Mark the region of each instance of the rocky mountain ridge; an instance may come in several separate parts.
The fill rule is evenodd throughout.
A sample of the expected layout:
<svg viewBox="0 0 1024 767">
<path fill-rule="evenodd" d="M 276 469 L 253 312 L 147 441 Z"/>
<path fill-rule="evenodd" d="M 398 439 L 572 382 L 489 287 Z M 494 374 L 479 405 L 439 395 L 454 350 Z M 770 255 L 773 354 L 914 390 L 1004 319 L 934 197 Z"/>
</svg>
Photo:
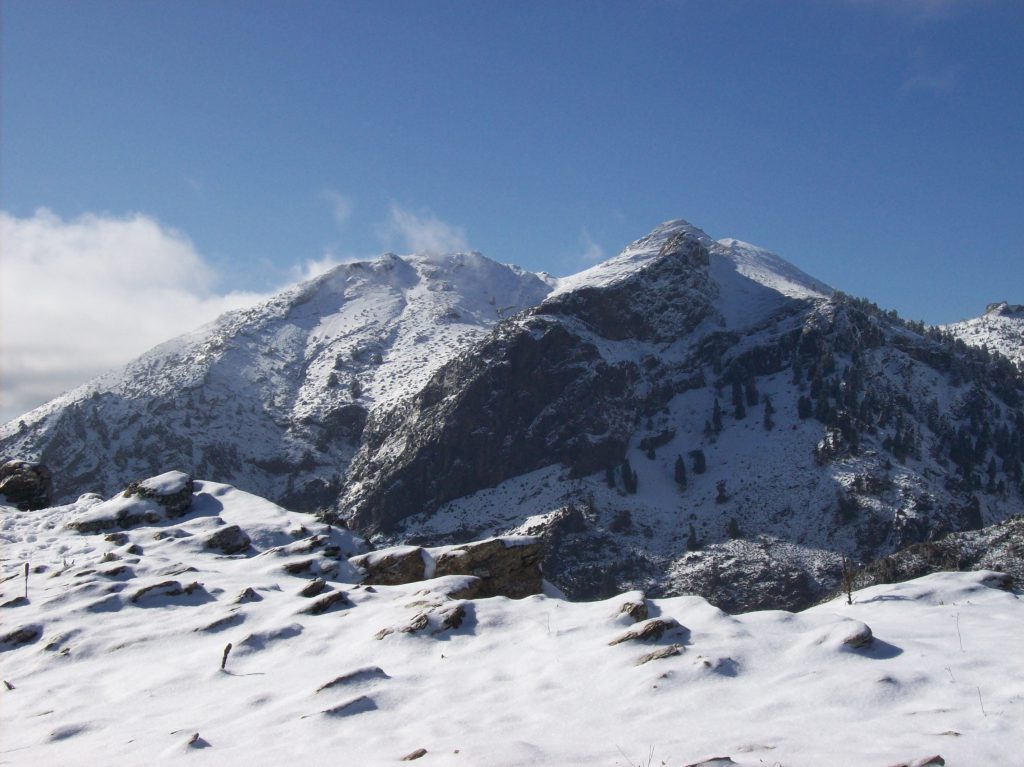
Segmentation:
<svg viewBox="0 0 1024 767">
<path fill-rule="evenodd" d="M 943 326 L 944 330 L 968 344 L 1005 356 L 1019 366 L 1024 367 L 1024 305 L 1014 305 L 1002 300 L 988 305 L 984 314 L 978 317 Z"/>
<path fill-rule="evenodd" d="M 127 367 L 5 426 L 0 434 L 3 455 L 42 460 L 53 468 L 58 496 L 119 487 L 129 480 L 180 465 L 360 530 L 380 546 L 411 542 L 430 546 L 508 534 L 540 535 L 548 542 L 547 573 L 571 596 L 599 597 L 637 586 L 653 594 L 710 593 L 723 581 L 746 583 L 731 608 L 808 605 L 836 586 L 842 551 L 864 561 L 946 532 L 979 527 L 1021 511 L 1024 488 L 1024 379 L 1012 362 L 833 290 L 767 251 L 733 240 L 715 241 L 685 221 L 672 221 L 626 248 L 621 255 L 570 278 L 551 279 L 493 263 L 477 254 L 383 258 L 344 266 L 273 300 L 157 349 Z"/>
</svg>

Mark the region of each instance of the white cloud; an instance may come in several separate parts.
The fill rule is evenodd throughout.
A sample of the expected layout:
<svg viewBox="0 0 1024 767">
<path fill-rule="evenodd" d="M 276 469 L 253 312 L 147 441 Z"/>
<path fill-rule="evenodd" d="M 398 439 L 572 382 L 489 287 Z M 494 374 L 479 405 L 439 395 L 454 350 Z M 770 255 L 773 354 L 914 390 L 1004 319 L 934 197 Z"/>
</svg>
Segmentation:
<svg viewBox="0 0 1024 767">
<path fill-rule="evenodd" d="M 583 263 L 592 264 L 605 260 L 605 256 L 603 248 L 593 240 L 586 228 L 581 231 L 580 243 L 582 248 L 580 259 Z"/>
<path fill-rule="evenodd" d="M 349 220 L 353 211 L 353 202 L 351 197 L 345 196 L 334 190 L 329 189 L 324 191 L 323 195 L 325 200 L 330 204 L 335 222 L 339 228 L 344 227 Z"/>
<path fill-rule="evenodd" d="M 465 229 L 452 225 L 438 218 L 427 209 L 417 214 L 392 202 L 389 218 L 386 223 L 378 228 L 378 232 L 387 247 L 395 247 L 396 240 L 406 252 L 422 252 L 440 254 L 469 251 L 469 247 Z"/>
<path fill-rule="evenodd" d="M 43 208 L 30 217 L 19 218 L 0 211 L 0 371 L 0 417 L 4 422 L 111 368 L 124 363 L 158 343 L 203 324 L 228 310 L 250 305 L 266 296 L 253 293 L 217 291 L 218 276 L 186 236 L 141 213 L 120 218 L 89 215 L 66 221 Z"/>
<path fill-rule="evenodd" d="M 339 257 L 330 251 L 326 251 L 320 259 L 308 259 L 301 264 L 292 267 L 289 272 L 293 282 L 300 282 L 310 280 L 323 274 L 344 263 L 351 263 L 359 259 L 352 257 Z"/>
</svg>

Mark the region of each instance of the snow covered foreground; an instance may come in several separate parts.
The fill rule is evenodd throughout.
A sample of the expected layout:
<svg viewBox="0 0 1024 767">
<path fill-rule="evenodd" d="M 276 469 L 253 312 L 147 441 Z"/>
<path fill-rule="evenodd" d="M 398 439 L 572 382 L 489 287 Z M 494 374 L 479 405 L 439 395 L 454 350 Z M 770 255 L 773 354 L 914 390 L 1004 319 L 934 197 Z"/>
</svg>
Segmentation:
<svg viewBox="0 0 1024 767">
<path fill-rule="evenodd" d="M 939 574 L 897 585 L 874 587 L 797 614 L 777 611 L 728 616 L 696 596 L 646 601 L 638 591 L 600 602 L 571 603 L 555 596 L 461 600 L 447 596 L 462 585 L 456 575 L 404 586 L 363 586 L 346 557 L 362 548 L 359 539 L 226 485 L 196 481 L 192 508 L 184 517 L 147 522 L 123 532 L 76 532 L 69 523 L 92 529 L 126 509 L 139 516 L 151 501 L 84 497 L 74 504 L 33 513 L 0 507 L 0 623 L 0 765 L 164 764 L 257 765 L 390 764 L 424 751 L 417 764 L 472 765 L 689 765 L 713 757 L 729 757 L 718 764 L 799 766 L 912 764 L 940 754 L 948 766 L 1020 765 L 1024 720 L 1024 605 L 997 572 Z M 241 552 L 226 556 L 207 542 L 237 524 L 252 544 Z M 22 568 L 30 562 L 27 603 Z M 220 535 L 219 546 L 233 548 L 231 535 Z"/>
</svg>

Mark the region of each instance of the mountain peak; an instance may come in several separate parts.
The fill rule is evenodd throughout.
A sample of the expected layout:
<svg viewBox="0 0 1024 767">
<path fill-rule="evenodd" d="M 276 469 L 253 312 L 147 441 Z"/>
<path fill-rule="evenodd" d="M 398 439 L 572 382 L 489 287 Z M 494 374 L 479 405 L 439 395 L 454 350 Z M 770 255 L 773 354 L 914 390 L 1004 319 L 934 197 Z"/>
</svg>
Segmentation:
<svg viewBox="0 0 1024 767">
<path fill-rule="evenodd" d="M 986 316 L 996 316 L 1024 318 L 1024 305 L 1014 305 L 1010 304 L 1006 301 L 998 301 L 987 305 L 985 313 Z"/>
</svg>

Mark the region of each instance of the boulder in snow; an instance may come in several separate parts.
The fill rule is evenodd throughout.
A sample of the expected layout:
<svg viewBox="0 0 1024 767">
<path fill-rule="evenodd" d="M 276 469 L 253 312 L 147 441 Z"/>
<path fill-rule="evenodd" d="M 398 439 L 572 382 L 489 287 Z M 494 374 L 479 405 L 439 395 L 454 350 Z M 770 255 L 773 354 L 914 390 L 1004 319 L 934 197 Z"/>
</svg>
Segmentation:
<svg viewBox="0 0 1024 767">
<path fill-rule="evenodd" d="M 23 511 L 38 510 L 50 506 L 52 498 L 52 477 L 48 468 L 40 463 L 18 460 L 11 460 L 0 465 L 0 495 L 6 496 L 7 501 Z"/>
</svg>

